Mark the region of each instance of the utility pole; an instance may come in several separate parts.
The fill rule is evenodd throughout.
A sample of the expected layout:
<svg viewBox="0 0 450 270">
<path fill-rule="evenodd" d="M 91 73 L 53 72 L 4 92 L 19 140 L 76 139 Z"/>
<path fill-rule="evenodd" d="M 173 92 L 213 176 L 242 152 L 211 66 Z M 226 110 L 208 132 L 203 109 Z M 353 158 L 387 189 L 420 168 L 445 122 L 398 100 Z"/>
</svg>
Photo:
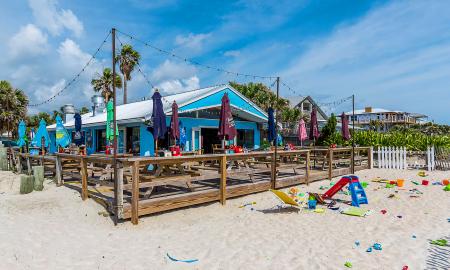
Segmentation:
<svg viewBox="0 0 450 270">
<path fill-rule="evenodd" d="M 113 99 L 113 132 L 114 136 L 113 143 L 113 156 L 114 178 L 114 199 L 113 203 L 114 205 L 114 216 L 114 222 L 116 226 L 118 222 L 118 188 L 117 165 L 117 153 L 118 149 L 117 144 L 117 131 L 116 126 L 117 128 L 116 107 L 116 88 L 115 84 L 116 72 L 116 67 L 115 60 L 116 56 L 115 39 L 116 29 L 112 27 L 112 73 L 113 79 L 112 77 Z"/>
<path fill-rule="evenodd" d="M 276 170 L 277 158 L 278 138 L 278 126 L 279 112 L 278 108 L 279 102 L 279 89 L 280 77 L 277 77 L 276 82 L 276 88 L 277 86 L 276 95 L 275 114 L 275 134 L 276 132 L 275 138 L 275 142 L 274 159 L 275 159 L 274 163 L 275 169 L 274 167 L 273 177 L 274 177 L 272 189 L 273 188 L 274 190 L 276 181 L 277 173 L 276 175 L 277 168 Z"/>
<path fill-rule="evenodd" d="M 352 174 L 356 173 L 355 172 L 355 156 L 354 152 L 355 148 L 355 96 L 353 93 L 352 98 L 352 135 L 352 170 Z"/>
</svg>

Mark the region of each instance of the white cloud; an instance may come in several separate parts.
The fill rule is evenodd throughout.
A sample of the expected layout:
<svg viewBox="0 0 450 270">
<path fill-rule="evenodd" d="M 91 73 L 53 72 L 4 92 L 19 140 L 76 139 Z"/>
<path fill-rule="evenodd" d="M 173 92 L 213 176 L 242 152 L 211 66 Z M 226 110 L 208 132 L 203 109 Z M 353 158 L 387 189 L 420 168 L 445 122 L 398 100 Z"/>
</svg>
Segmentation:
<svg viewBox="0 0 450 270">
<path fill-rule="evenodd" d="M 180 79 L 182 80 L 177 79 L 165 81 L 157 85 L 157 87 L 159 90 L 160 88 L 162 93 L 166 95 L 171 94 L 179 93 L 200 88 L 200 81 L 198 77 L 194 76 L 186 79 Z"/>
<path fill-rule="evenodd" d="M 55 83 L 51 85 L 38 85 L 34 91 L 34 95 L 37 101 L 43 101 L 56 94 L 64 87 L 66 83 L 66 79 L 60 79 Z"/>
<path fill-rule="evenodd" d="M 47 36 L 38 28 L 32 24 L 28 24 L 28 25 L 21 27 L 18 33 L 17 33 L 9 40 L 10 58 L 23 58 L 36 56 L 45 54 L 48 50 Z"/>
<path fill-rule="evenodd" d="M 188 35 L 177 35 L 175 39 L 175 43 L 176 45 L 185 47 L 189 49 L 201 50 L 202 48 L 203 43 L 212 35 L 210 33 L 206 34 L 202 33 L 198 34 L 189 33 Z"/>
<path fill-rule="evenodd" d="M 444 100 L 450 100 L 450 93 L 446 88 L 449 83 L 450 65 L 450 30 L 448 22 L 450 21 L 450 3 L 443 1 L 428 2 L 418 1 L 396 1 L 375 9 L 353 24 L 340 26 L 328 36 L 310 43 L 306 52 L 300 52 L 280 75 L 292 85 L 301 85 L 300 89 L 312 89 L 316 93 L 327 94 L 337 98 L 355 93 L 357 98 L 357 107 L 363 107 L 367 105 L 423 113 L 433 116 L 441 120 L 449 118 L 438 111 L 446 106 Z M 424 103 L 423 96 L 424 92 L 428 93 L 428 100 Z"/>
<path fill-rule="evenodd" d="M 240 56 L 241 52 L 238 50 L 228 50 L 230 51 L 225 51 L 223 55 L 229 57 L 236 57 Z"/>
<path fill-rule="evenodd" d="M 38 25 L 45 28 L 53 35 L 58 36 L 62 33 L 64 29 L 70 30 L 75 36 L 79 37 L 83 32 L 83 24 L 71 10 L 57 9 L 58 0 L 29 0 L 29 4 L 32 10 L 34 16 Z"/>
<path fill-rule="evenodd" d="M 195 67 L 185 63 L 179 63 L 168 60 L 166 60 L 161 64 L 157 68 L 153 70 L 151 77 L 153 81 L 158 82 L 162 80 L 174 79 L 181 78 L 185 78 L 194 76 L 197 71 Z"/>
<path fill-rule="evenodd" d="M 86 64 L 91 57 L 89 54 L 82 51 L 77 43 L 70 39 L 66 39 L 65 41 L 61 42 L 57 51 L 62 62 L 67 67 L 75 69 L 79 69 Z"/>
</svg>

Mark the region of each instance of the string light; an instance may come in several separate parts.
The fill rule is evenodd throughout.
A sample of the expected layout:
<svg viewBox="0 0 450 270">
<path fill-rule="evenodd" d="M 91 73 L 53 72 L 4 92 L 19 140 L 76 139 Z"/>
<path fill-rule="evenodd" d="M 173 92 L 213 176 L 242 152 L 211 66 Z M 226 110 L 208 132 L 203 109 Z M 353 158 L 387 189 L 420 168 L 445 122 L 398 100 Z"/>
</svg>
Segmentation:
<svg viewBox="0 0 450 270">
<path fill-rule="evenodd" d="M 274 79 L 277 77 L 271 76 L 265 76 L 250 74 L 241 73 L 227 70 L 223 68 L 219 67 L 212 66 L 200 63 L 191 59 L 181 56 L 178 55 L 174 53 L 157 47 L 149 43 L 139 39 L 127 33 L 125 33 L 119 30 L 116 30 L 117 32 L 122 34 L 132 40 L 135 40 L 143 44 L 148 47 L 153 49 L 159 52 L 180 60 L 186 62 L 190 63 L 199 67 L 205 68 L 211 70 L 215 70 L 215 71 L 224 73 L 231 74 L 238 76 L 258 78 L 263 79 Z"/>
<path fill-rule="evenodd" d="M 74 76 L 72 80 L 71 80 L 61 89 L 55 94 L 46 100 L 39 103 L 32 104 L 28 104 L 28 107 L 37 107 L 45 104 L 50 102 L 54 100 L 59 96 L 73 84 L 77 81 L 81 74 L 85 72 L 87 67 L 91 64 L 103 46 L 105 44 L 111 33 L 111 31 L 109 31 L 106 37 L 91 57 L 88 61 L 83 67 L 80 72 L 79 72 Z"/>
</svg>

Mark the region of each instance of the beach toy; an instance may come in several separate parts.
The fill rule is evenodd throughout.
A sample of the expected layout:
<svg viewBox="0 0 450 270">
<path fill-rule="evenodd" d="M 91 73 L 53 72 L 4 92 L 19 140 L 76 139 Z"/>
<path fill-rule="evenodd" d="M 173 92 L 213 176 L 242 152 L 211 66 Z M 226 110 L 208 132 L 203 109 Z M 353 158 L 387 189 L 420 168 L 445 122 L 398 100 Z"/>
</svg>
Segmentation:
<svg viewBox="0 0 450 270">
<path fill-rule="evenodd" d="M 399 218 L 402 218 L 402 216 L 400 215 L 396 216 Z"/>
<path fill-rule="evenodd" d="M 377 243 L 376 242 L 373 246 L 374 249 L 377 250 L 381 251 L 382 249 L 382 248 L 381 244 Z"/>
<path fill-rule="evenodd" d="M 404 180 L 402 179 L 397 179 L 397 186 L 399 187 L 403 187 L 404 183 Z"/>
<path fill-rule="evenodd" d="M 450 184 L 450 181 L 448 179 L 444 179 L 442 182 L 443 186 L 444 184 L 445 186 Z"/>
<path fill-rule="evenodd" d="M 308 208 L 311 209 L 316 209 L 317 201 L 315 200 L 309 200 L 308 203 Z"/>
<path fill-rule="evenodd" d="M 450 184 L 449 184 L 442 190 L 446 191 L 450 191 Z"/>
<path fill-rule="evenodd" d="M 245 208 L 245 207 L 250 205 L 254 205 L 257 203 L 255 202 L 249 202 L 251 203 L 246 203 L 238 207 L 241 208 Z"/>
<path fill-rule="evenodd" d="M 344 176 L 334 185 L 327 191 L 323 194 L 323 198 L 330 199 L 339 191 L 341 191 L 348 183 L 348 188 L 351 194 L 352 200 L 352 206 L 357 206 L 358 208 L 360 204 L 368 204 L 368 200 L 364 189 L 359 181 L 358 177 L 354 175 Z"/>
<path fill-rule="evenodd" d="M 385 187 L 388 188 L 392 188 L 395 186 L 392 184 L 388 183 L 387 182 Z"/>
<path fill-rule="evenodd" d="M 368 188 L 367 187 L 369 184 L 366 182 L 361 182 L 361 186 L 364 188 Z"/>
<path fill-rule="evenodd" d="M 352 268 L 352 263 L 351 263 L 347 261 L 348 262 L 345 262 L 344 266 L 346 266 L 348 268 Z"/>
<path fill-rule="evenodd" d="M 184 260 L 180 260 L 170 256 L 168 253 L 166 253 L 167 257 L 171 260 L 175 262 L 193 263 L 198 261 L 198 259 Z"/>
<path fill-rule="evenodd" d="M 434 245 L 443 246 L 447 246 L 447 240 L 443 239 L 440 239 L 436 240 L 432 240 L 430 243 Z"/>
<path fill-rule="evenodd" d="M 390 179 L 389 184 L 394 185 L 396 185 L 396 181 L 392 180 L 391 181 Z"/>
<path fill-rule="evenodd" d="M 299 189 L 295 187 L 291 187 L 293 188 L 290 188 L 288 193 L 295 196 L 298 194 L 299 190 Z"/>
<path fill-rule="evenodd" d="M 408 270 L 408 266 L 404 266 L 403 265 L 402 270 Z"/>
<path fill-rule="evenodd" d="M 299 193 L 298 196 L 300 197 L 304 197 L 306 195 L 303 193 Z"/>
<path fill-rule="evenodd" d="M 427 186 L 429 183 L 429 181 L 427 180 L 422 180 L 422 185 L 423 185 Z"/>
<path fill-rule="evenodd" d="M 418 185 L 419 185 L 419 183 L 415 181 L 412 181 L 413 184 Z"/>
<path fill-rule="evenodd" d="M 365 209 L 357 207 L 351 206 L 348 208 L 343 210 L 341 213 L 344 214 L 352 216 L 356 216 L 363 217 L 367 215 L 369 211 Z"/>
<path fill-rule="evenodd" d="M 358 246 L 360 245 L 360 242 L 359 241 L 355 241 L 355 245 Z"/>
<path fill-rule="evenodd" d="M 316 213 L 324 213 L 325 211 L 325 209 L 321 208 L 317 208 L 313 211 Z"/>
<path fill-rule="evenodd" d="M 418 174 L 418 176 L 423 177 L 427 176 L 426 172 L 424 171 L 419 171 Z"/>
<path fill-rule="evenodd" d="M 437 181 L 435 182 L 433 182 L 432 185 L 442 185 L 442 183 Z"/>
<path fill-rule="evenodd" d="M 372 252 L 372 247 L 370 247 L 365 251 L 368 252 L 370 252 L 368 253 Z"/>
<path fill-rule="evenodd" d="M 416 239 L 417 238 L 416 235 L 412 235 L 412 238 Z"/>
<path fill-rule="evenodd" d="M 384 209 L 380 211 L 382 214 L 386 214 L 387 212 L 387 210 L 384 210 Z"/>
</svg>

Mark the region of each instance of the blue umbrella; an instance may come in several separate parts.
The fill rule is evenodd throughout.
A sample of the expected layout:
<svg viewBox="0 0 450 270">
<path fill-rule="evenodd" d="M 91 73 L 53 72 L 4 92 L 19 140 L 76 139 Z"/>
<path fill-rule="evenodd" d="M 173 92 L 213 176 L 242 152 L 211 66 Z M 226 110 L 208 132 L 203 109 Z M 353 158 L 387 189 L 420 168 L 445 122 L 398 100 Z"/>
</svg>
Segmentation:
<svg viewBox="0 0 450 270">
<path fill-rule="evenodd" d="M 56 120 L 56 147 L 60 146 L 64 148 L 68 146 L 71 142 L 71 139 L 69 135 L 62 122 L 62 120 L 60 116 L 58 115 L 55 120 Z"/>
<path fill-rule="evenodd" d="M 268 110 L 268 140 L 270 143 L 274 141 L 277 136 L 276 133 L 274 117 L 274 112 L 273 108 L 270 107 Z"/>
<path fill-rule="evenodd" d="M 184 149 L 187 140 L 186 131 L 182 124 L 181 120 L 179 123 L 179 127 L 180 133 L 179 143 L 182 149 Z"/>
<path fill-rule="evenodd" d="M 26 145 L 26 125 L 24 121 L 22 119 L 19 123 L 18 130 L 18 137 L 17 145 L 20 147 L 22 147 Z"/>
<path fill-rule="evenodd" d="M 74 141 L 77 146 L 82 145 L 84 140 L 82 139 L 84 139 L 81 132 L 82 122 L 81 115 L 78 113 L 77 112 L 74 116 L 75 122 L 75 128 Z"/>
<path fill-rule="evenodd" d="M 39 125 L 38 129 L 33 139 L 32 144 L 33 145 L 40 148 L 42 147 L 42 139 L 44 139 L 44 147 L 48 147 L 50 143 L 50 138 L 46 128 L 46 121 L 43 119 L 41 119 Z"/>
</svg>

